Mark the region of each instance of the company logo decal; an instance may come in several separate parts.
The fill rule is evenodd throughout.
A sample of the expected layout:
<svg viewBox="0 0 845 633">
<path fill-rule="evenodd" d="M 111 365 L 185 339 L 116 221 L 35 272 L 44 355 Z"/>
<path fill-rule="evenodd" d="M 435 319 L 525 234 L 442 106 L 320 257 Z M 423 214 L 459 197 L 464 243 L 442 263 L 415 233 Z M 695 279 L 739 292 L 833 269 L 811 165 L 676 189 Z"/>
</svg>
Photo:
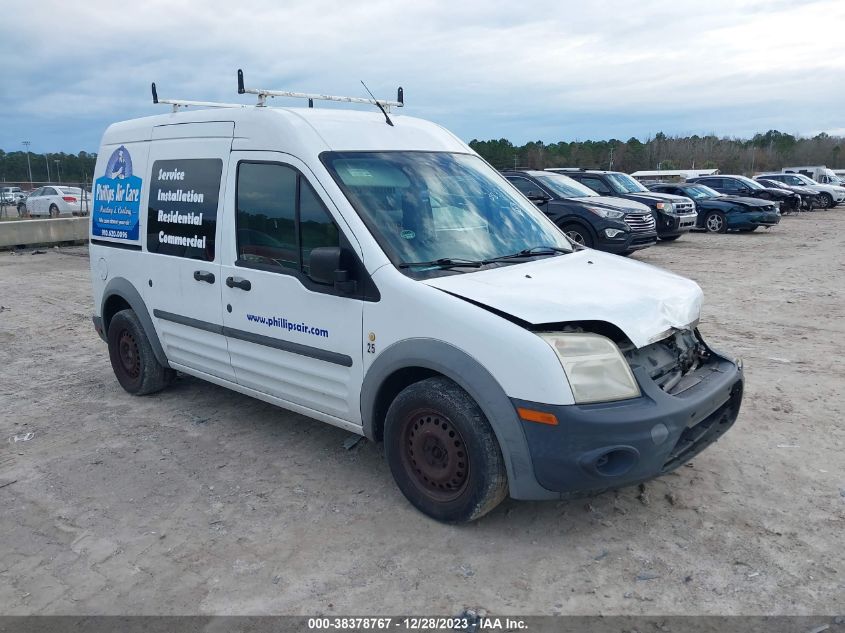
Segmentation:
<svg viewBox="0 0 845 633">
<path fill-rule="evenodd" d="M 122 145 L 113 152 L 106 165 L 105 174 L 95 181 L 92 217 L 92 236 L 131 241 L 137 241 L 139 237 L 139 215 L 142 181 L 140 177 L 133 175 L 131 153 Z"/>
</svg>

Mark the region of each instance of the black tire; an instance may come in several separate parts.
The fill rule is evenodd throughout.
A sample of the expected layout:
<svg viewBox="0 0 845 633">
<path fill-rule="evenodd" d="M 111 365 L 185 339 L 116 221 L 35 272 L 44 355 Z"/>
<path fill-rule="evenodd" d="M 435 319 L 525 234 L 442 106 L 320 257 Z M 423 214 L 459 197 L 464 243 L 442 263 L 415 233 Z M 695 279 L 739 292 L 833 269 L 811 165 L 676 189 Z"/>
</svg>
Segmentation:
<svg viewBox="0 0 845 633">
<path fill-rule="evenodd" d="M 739 230 L 737 231 L 744 233 L 748 233 L 756 231 L 759 227 L 757 226 L 753 226 L 755 227 L 737 229 Z"/>
<path fill-rule="evenodd" d="M 571 239 L 577 243 L 588 248 L 593 248 L 595 242 L 589 229 L 578 223 L 570 223 L 561 226 L 561 230 Z"/>
<path fill-rule="evenodd" d="M 725 215 L 719 211 L 709 211 L 705 217 L 703 222 L 705 230 L 710 233 L 725 233 L 727 230 L 727 221 Z"/>
<path fill-rule="evenodd" d="M 58 208 L 55 204 L 51 204 L 49 208 L 49 217 L 54 218 L 55 218 L 59 217 L 59 213 L 60 213 Z"/>
<path fill-rule="evenodd" d="M 831 194 L 827 193 L 822 193 L 819 198 L 819 208 L 826 209 L 831 208 L 835 205 Z"/>
<path fill-rule="evenodd" d="M 159 391 L 172 382 L 175 377 L 175 371 L 160 364 L 156 358 L 151 345 L 135 312 L 129 308 L 115 314 L 109 323 L 107 335 L 110 361 L 117 380 L 126 391 L 134 395 L 145 395 Z"/>
<path fill-rule="evenodd" d="M 474 400 L 455 383 L 445 377 L 434 377 L 412 384 L 399 393 L 390 406 L 386 416 L 384 436 L 386 457 L 393 477 L 405 497 L 421 512 L 441 522 L 457 524 L 475 520 L 491 511 L 507 496 L 508 488 L 505 464 L 495 435 L 486 418 Z"/>
<path fill-rule="evenodd" d="M 659 237 L 659 240 L 665 242 L 669 242 L 674 241 L 681 237 L 681 235 L 673 235 L 671 236 Z"/>
</svg>

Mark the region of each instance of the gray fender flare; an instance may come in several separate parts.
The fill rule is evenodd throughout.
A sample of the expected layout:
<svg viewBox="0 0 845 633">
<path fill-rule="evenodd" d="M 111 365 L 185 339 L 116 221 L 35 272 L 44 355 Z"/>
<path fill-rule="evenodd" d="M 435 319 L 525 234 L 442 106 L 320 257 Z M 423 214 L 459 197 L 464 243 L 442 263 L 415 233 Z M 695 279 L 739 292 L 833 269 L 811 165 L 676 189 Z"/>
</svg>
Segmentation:
<svg viewBox="0 0 845 633">
<path fill-rule="evenodd" d="M 167 359 L 144 301 L 140 294 L 130 281 L 120 277 L 110 279 L 104 290 L 99 314 L 103 317 L 105 306 L 110 297 L 117 295 L 126 301 L 139 318 L 145 333 L 152 347 L 157 360 L 165 367 L 170 367 Z"/>
<path fill-rule="evenodd" d="M 374 418 L 379 391 L 387 378 L 396 371 L 411 367 L 420 367 L 434 371 L 451 379 L 469 394 L 479 406 L 494 430 L 506 464 L 510 494 L 513 498 L 557 498 L 554 494 L 539 485 L 536 481 L 527 442 L 513 403 L 491 373 L 478 361 L 462 350 L 448 343 L 436 339 L 416 338 L 395 343 L 380 353 L 369 368 L 363 380 L 361 391 L 361 409 L 364 435 L 373 440 L 377 422 Z"/>
</svg>

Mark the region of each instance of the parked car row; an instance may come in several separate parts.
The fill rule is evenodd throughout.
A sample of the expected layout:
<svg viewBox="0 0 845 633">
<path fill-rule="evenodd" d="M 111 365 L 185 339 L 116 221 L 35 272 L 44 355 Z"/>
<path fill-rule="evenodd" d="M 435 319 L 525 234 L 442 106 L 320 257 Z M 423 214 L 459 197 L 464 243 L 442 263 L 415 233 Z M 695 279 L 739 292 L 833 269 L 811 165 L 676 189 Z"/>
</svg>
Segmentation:
<svg viewBox="0 0 845 633">
<path fill-rule="evenodd" d="M 641 182 L 629 175 L 621 172 L 575 168 L 550 168 L 543 170 L 506 169 L 502 172 L 506 179 L 556 223 L 570 239 L 585 246 L 626 256 L 661 241 L 673 241 L 692 229 L 722 234 L 728 231 L 751 232 L 761 227 L 770 228 L 778 224 L 782 215 L 817 208 L 830 208 L 845 200 L 845 188 L 834 184 L 835 174 L 825 174 L 825 184 L 812 180 L 806 173 L 816 173 L 818 169 L 806 167 L 785 169 L 783 173 L 764 173 L 751 178 L 745 176 L 711 174 L 688 177 L 685 182 Z"/>
</svg>

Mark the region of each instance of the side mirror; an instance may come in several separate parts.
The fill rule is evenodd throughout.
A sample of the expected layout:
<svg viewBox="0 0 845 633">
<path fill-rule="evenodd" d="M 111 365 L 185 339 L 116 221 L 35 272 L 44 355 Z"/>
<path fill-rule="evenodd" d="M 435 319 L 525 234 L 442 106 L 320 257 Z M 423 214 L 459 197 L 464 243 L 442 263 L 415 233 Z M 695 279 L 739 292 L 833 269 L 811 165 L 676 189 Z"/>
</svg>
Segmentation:
<svg viewBox="0 0 845 633">
<path fill-rule="evenodd" d="M 536 204 L 543 204 L 549 201 L 551 198 L 543 193 L 535 190 L 530 190 L 526 195 L 530 201 Z"/>
<path fill-rule="evenodd" d="M 350 253 L 341 247 L 317 247 L 312 250 L 309 257 L 309 277 L 316 283 L 323 285 L 332 285 L 336 290 L 348 294 L 355 292 L 357 285 L 355 281 L 350 278 L 352 266 Z"/>
</svg>

